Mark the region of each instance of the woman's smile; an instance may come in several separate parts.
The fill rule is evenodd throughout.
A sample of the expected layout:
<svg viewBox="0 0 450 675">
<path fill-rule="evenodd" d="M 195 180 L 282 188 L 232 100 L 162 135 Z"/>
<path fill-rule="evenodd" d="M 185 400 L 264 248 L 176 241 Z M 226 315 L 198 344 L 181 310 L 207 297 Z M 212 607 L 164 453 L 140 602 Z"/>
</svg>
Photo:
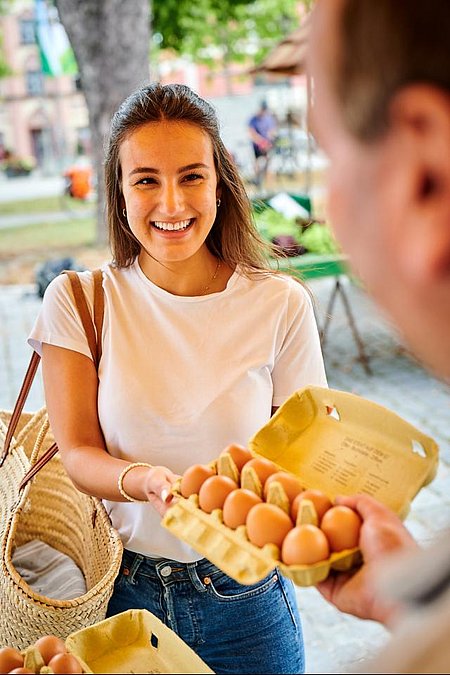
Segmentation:
<svg viewBox="0 0 450 675">
<path fill-rule="evenodd" d="M 157 230 L 160 233 L 166 236 L 172 236 L 181 235 L 187 232 L 188 229 L 194 224 L 195 218 L 191 218 L 182 220 L 174 221 L 151 221 L 151 226 Z"/>
</svg>

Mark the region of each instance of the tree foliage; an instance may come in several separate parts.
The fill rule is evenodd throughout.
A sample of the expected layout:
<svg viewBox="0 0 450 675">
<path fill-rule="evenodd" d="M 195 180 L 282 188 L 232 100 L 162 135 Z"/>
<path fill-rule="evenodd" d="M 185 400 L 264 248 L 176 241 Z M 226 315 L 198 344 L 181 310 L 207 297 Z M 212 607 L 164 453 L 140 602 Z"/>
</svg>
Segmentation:
<svg viewBox="0 0 450 675">
<path fill-rule="evenodd" d="M 0 78 L 5 77 L 11 74 L 11 70 L 5 58 L 4 52 L 3 41 L 3 35 L 0 34 Z M 0 16 L 5 13 L 12 4 L 11 0 L 0 0 Z"/>
<path fill-rule="evenodd" d="M 299 19 L 297 9 L 299 2 L 295 0 L 198 0 L 153 0 L 153 31 L 162 35 L 161 48 L 170 48 L 181 54 L 191 55 L 197 62 L 207 63 L 211 67 L 224 63 L 247 61 L 250 57 L 254 61 L 260 60 L 274 44 L 297 26 Z M 304 3 L 309 5 L 309 0 Z"/>
</svg>

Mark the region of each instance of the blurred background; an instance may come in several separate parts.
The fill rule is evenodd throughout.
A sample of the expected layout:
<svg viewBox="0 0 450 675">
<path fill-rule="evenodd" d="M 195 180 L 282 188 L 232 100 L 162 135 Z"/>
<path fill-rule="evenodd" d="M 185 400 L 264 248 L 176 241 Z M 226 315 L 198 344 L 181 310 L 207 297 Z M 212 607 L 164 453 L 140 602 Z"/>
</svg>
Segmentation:
<svg viewBox="0 0 450 675">
<path fill-rule="evenodd" d="M 323 173 L 326 163 L 307 128 L 307 107 L 310 88 L 304 70 L 306 29 L 310 1 L 276 0 L 199 0 L 196 4 L 180 0 L 135 0 L 125 3 L 114 0 L 56 0 L 0 0 L 0 283 L 32 282 L 38 264 L 53 258 L 76 258 L 77 264 L 88 267 L 107 256 L 103 200 L 102 167 L 103 145 L 111 115 L 126 95 L 147 81 L 187 84 L 216 107 L 225 144 L 235 160 L 253 199 L 281 192 L 306 195 L 310 201 L 300 223 L 293 222 L 301 209 L 283 212 L 290 222 L 279 223 L 271 207 L 259 223 L 265 235 L 272 239 L 278 234 L 290 236 L 288 243 L 300 245 L 300 236 L 311 214 L 323 219 Z M 270 123 L 270 143 L 262 167 L 255 159 L 252 134 L 259 124 L 261 106 L 265 107 L 263 115 Z"/>
</svg>

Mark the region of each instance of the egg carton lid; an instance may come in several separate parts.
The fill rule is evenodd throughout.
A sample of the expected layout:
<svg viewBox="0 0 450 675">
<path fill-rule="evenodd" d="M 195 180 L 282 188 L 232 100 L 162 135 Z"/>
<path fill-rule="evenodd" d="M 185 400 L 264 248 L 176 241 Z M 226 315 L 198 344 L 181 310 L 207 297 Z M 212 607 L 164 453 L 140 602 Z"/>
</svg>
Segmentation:
<svg viewBox="0 0 450 675">
<path fill-rule="evenodd" d="M 411 501 L 420 489 L 431 481 L 436 474 L 438 463 L 438 447 L 434 440 L 387 408 L 354 394 L 318 387 L 308 387 L 293 394 L 249 441 L 250 451 L 272 461 L 283 469 L 298 476 L 304 486 L 321 490 L 330 497 L 363 493 L 370 494 L 404 518 L 409 510 Z"/>
</svg>

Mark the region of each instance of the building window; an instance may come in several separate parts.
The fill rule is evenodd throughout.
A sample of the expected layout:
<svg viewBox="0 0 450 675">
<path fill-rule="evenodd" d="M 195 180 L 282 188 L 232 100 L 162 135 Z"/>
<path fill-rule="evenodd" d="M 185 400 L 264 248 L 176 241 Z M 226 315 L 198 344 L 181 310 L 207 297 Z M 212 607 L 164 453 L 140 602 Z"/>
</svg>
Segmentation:
<svg viewBox="0 0 450 675">
<path fill-rule="evenodd" d="M 24 19 L 19 21 L 20 36 L 20 40 L 22 45 L 29 44 L 33 44 L 36 42 L 35 31 L 35 24 L 34 20 Z"/>
<path fill-rule="evenodd" d="M 26 90 L 29 95 L 39 95 L 44 93 L 44 79 L 42 73 L 39 71 L 28 71 L 25 76 L 26 78 Z"/>
</svg>

